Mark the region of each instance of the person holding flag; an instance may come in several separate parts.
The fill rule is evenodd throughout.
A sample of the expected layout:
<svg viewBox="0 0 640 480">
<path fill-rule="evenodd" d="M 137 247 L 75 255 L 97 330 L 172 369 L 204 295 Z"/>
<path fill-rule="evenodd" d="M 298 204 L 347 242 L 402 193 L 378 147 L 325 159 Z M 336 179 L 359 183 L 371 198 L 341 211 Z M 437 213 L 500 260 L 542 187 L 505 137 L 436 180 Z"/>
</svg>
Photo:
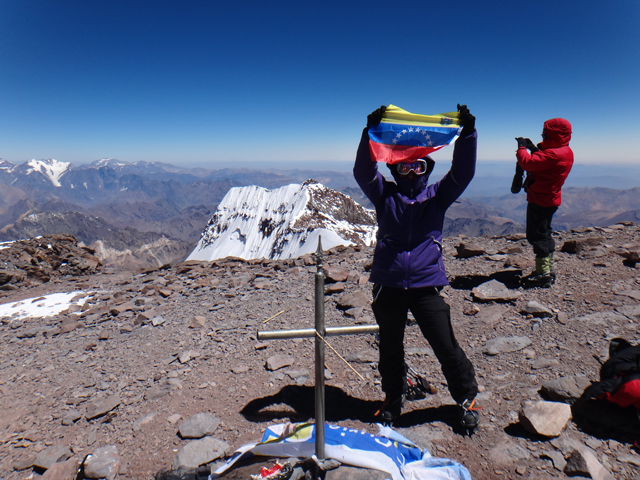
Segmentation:
<svg viewBox="0 0 640 480">
<path fill-rule="evenodd" d="M 439 361 L 451 395 L 458 405 L 461 424 L 468 434 L 472 434 L 480 423 L 475 401 L 478 390 L 474 368 L 455 338 L 450 317 L 450 307 L 439 293 L 448 283 L 442 256 L 442 231 L 446 209 L 460 196 L 471 181 L 475 172 L 477 141 L 475 118 L 465 105 L 458 105 L 458 111 L 434 116 L 415 115 L 391 105 L 381 107 L 370 114 L 359 145 L 353 170 L 355 179 L 376 210 L 378 226 L 377 240 L 370 277 L 373 287 L 373 311 L 379 327 L 379 369 L 385 400 L 379 412 L 382 422 L 391 425 L 400 417 L 407 383 L 404 355 L 404 331 L 409 310 Z M 427 155 L 456 139 L 451 169 L 441 180 L 429 185 L 428 180 L 436 162 Z M 387 180 L 378 170 L 377 161 L 386 162 L 394 182 Z"/>
</svg>

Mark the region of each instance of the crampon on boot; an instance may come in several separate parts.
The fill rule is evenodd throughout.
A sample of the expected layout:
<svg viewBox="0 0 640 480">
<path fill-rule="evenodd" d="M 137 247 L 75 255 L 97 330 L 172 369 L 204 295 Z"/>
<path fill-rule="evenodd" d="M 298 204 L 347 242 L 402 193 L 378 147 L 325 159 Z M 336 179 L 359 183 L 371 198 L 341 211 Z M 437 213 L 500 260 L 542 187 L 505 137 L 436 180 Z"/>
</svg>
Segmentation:
<svg viewBox="0 0 640 480">
<path fill-rule="evenodd" d="M 386 426 L 393 426 L 396 420 L 400 417 L 402 408 L 404 401 L 404 395 L 391 400 L 387 397 L 378 411 L 374 415 L 379 422 Z"/>
<path fill-rule="evenodd" d="M 472 400 L 468 399 L 457 405 L 459 408 L 459 415 L 462 428 L 465 430 L 466 435 L 471 436 L 477 429 L 479 422 L 480 417 L 477 411 L 480 407 L 475 407 L 475 399 Z"/>
</svg>

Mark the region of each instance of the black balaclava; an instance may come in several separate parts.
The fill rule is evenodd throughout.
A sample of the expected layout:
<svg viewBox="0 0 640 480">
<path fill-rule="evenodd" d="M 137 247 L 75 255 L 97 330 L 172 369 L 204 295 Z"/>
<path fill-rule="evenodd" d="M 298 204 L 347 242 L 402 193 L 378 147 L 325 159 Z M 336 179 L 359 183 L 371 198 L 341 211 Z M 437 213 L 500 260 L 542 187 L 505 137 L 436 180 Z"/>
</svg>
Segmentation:
<svg viewBox="0 0 640 480">
<path fill-rule="evenodd" d="M 427 186 L 429 177 L 434 168 L 435 162 L 431 157 L 428 156 L 421 158 L 427 162 L 427 169 L 425 173 L 417 176 L 415 173 L 407 175 L 398 175 L 396 165 L 387 164 L 397 185 L 400 192 L 410 198 L 416 198 Z"/>
</svg>

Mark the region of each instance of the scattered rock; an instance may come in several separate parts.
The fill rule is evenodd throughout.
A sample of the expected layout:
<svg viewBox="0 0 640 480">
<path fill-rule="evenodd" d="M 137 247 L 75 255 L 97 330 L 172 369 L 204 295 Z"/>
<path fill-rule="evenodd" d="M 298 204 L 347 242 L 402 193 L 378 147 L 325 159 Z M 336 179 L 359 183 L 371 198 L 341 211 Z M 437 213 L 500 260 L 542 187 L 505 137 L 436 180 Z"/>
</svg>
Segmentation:
<svg viewBox="0 0 640 480">
<path fill-rule="evenodd" d="M 591 383 L 589 379 L 581 374 L 576 376 L 566 376 L 546 381 L 542 386 L 540 392 L 551 401 L 559 402 L 563 402 L 571 404 L 581 396 L 584 391 Z"/>
<path fill-rule="evenodd" d="M 487 252 L 484 247 L 478 244 L 472 243 L 462 243 L 457 246 L 456 245 L 457 255 L 458 258 L 470 258 L 476 256 L 483 255 Z"/>
<path fill-rule="evenodd" d="M 114 395 L 104 398 L 98 399 L 88 404 L 85 416 L 89 420 L 102 416 L 119 406 L 121 402 L 119 395 Z"/>
<path fill-rule="evenodd" d="M 65 461 L 70 458 L 73 454 L 69 448 L 63 445 L 54 445 L 46 448 L 37 454 L 33 466 L 44 469 L 48 469 L 55 463 Z"/>
<path fill-rule="evenodd" d="M 294 363 L 294 359 L 292 356 L 279 354 L 269 357 L 266 362 L 266 368 L 270 371 L 274 371 L 284 367 L 292 365 Z"/>
<path fill-rule="evenodd" d="M 562 433 L 572 418 L 571 408 L 568 404 L 556 402 L 540 401 L 524 405 L 519 413 L 519 420 L 522 425 L 528 432 L 548 437 L 557 437 Z"/>
<path fill-rule="evenodd" d="M 531 457 L 531 454 L 526 450 L 510 440 L 506 440 L 489 450 L 489 456 L 494 463 L 498 465 L 510 465 L 514 463 L 520 463 L 527 460 Z"/>
<path fill-rule="evenodd" d="M 41 477 L 42 480 L 76 480 L 78 472 L 78 462 L 76 458 L 71 458 L 65 461 L 52 464 Z M 97 478 L 95 477 L 86 477 L 89 478 Z"/>
<path fill-rule="evenodd" d="M 491 280 L 472 289 L 471 293 L 474 299 L 481 302 L 510 302 L 515 300 L 521 296 L 521 292 L 510 290 L 502 283 L 496 280 Z"/>
<path fill-rule="evenodd" d="M 602 465 L 597 459 L 595 455 L 586 447 L 583 447 L 574 451 L 567 460 L 564 473 L 571 476 L 580 475 L 589 477 L 595 480 L 616 480 Z"/>
<path fill-rule="evenodd" d="M 525 304 L 525 306 L 521 309 L 521 313 L 534 316 L 535 317 L 543 318 L 548 317 L 552 317 L 555 315 L 553 311 L 542 305 L 536 301 L 530 301 Z"/>
<path fill-rule="evenodd" d="M 200 329 L 200 328 L 204 328 L 206 323 L 206 318 L 203 316 L 196 316 L 191 319 L 191 320 L 189 324 L 189 328 Z"/>
<path fill-rule="evenodd" d="M 208 413 L 199 413 L 192 416 L 186 421 L 180 425 L 178 432 L 182 438 L 198 439 L 213 433 L 220 424 L 220 420 L 214 416 Z"/>
<path fill-rule="evenodd" d="M 84 466 L 84 474 L 86 478 L 93 479 L 101 479 L 112 480 L 116 478 L 119 472 L 121 461 L 117 451 L 117 447 L 113 445 L 106 446 L 96 449 L 86 460 Z"/>
<path fill-rule="evenodd" d="M 199 440 L 195 440 L 188 443 L 179 451 L 172 465 L 172 469 L 176 470 L 180 468 L 195 468 L 199 466 L 213 461 L 226 455 L 230 452 L 231 448 L 229 444 L 223 441 L 210 437 L 205 437 Z"/>
<path fill-rule="evenodd" d="M 561 248 L 561 252 L 576 254 L 595 246 L 596 246 L 605 241 L 604 237 L 588 237 L 582 238 L 572 239 L 564 242 Z"/>
<path fill-rule="evenodd" d="M 491 356 L 520 350 L 531 344 L 533 342 L 527 337 L 515 337 L 497 337 L 488 341 L 483 349 L 483 353 Z"/>
<path fill-rule="evenodd" d="M 350 293 L 345 293 L 339 296 L 336 302 L 338 308 L 344 310 L 351 308 L 358 307 L 363 307 L 369 305 L 370 301 L 369 297 L 361 290 L 357 290 L 356 292 Z"/>
</svg>

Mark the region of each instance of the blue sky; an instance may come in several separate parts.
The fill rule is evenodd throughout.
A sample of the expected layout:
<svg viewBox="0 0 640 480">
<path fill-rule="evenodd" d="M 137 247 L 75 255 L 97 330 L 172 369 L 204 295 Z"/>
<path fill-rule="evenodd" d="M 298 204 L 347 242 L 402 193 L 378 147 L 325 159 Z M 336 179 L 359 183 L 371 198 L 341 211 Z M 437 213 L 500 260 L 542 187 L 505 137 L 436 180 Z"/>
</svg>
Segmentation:
<svg viewBox="0 0 640 480">
<path fill-rule="evenodd" d="M 400 1 L 241 1 L 0 0 L 0 157 L 18 164 L 33 158 L 53 158 L 78 164 L 109 157 L 127 161 L 160 161 L 185 166 L 256 165 L 292 160 L 316 168 L 329 161 L 352 162 L 367 113 L 389 102 L 415 113 L 432 114 L 455 110 L 456 103 L 466 103 L 477 118 L 480 160 L 514 160 L 515 136 L 527 136 L 538 142 L 544 120 L 564 116 L 574 125 L 572 145 L 578 163 L 599 164 L 640 163 L 636 141 L 640 132 L 640 3 L 636 0 L 602 1 L 462 1 L 454 2 Z M 450 146 L 435 154 L 436 159 L 451 159 Z"/>
</svg>

